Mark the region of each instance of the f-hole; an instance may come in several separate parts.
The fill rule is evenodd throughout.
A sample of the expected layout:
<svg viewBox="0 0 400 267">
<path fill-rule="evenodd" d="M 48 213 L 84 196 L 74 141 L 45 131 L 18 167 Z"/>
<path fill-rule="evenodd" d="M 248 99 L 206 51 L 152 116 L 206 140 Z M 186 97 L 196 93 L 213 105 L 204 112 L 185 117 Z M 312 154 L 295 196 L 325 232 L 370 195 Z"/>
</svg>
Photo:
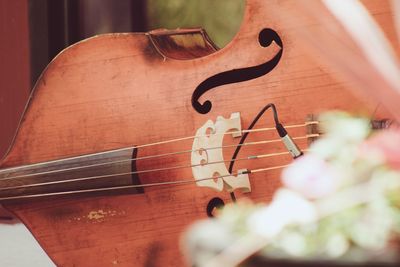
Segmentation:
<svg viewBox="0 0 400 267">
<path fill-rule="evenodd" d="M 214 214 L 216 210 L 221 208 L 225 205 L 224 201 L 220 198 L 215 197 L 217 198 L 212 198 L 209 202 L 206 209 L 207 216 L 210 217 L 210 218 L 215 216 Z"/>
<path fill-rule="evenodd" d="M 242 82 L 254 79 L 266 75 L 274 69 L 280 61 L 283 51 L 283 43 L 277 32 L 270 28 L 266 28 L 261 30 L 258 36 L 258 42 L 263 47 L 269 47 L 274 42 L 281 47 L 280 51 L 270 60 L 262 64 L 245 68 L 238 69 L 234 69 L 213 75 L 202 82 L 197 86 L 192 95 L 192 99 L 191 100 L 193 108 L 200 114 L 206 114 L 212 109 L 212 104 L 210 100 L 206 100 L 203 104 L 198 101 L 207 91 L 223 85 Z"/>
</svg>

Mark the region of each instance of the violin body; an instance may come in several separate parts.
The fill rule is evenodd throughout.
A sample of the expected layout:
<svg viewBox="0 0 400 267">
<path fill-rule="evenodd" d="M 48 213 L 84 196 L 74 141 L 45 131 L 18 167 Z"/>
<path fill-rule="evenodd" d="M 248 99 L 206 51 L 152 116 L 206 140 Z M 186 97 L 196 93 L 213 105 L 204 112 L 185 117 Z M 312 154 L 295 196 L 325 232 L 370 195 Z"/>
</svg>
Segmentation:
<svg viewBox="0 0 400 267">
<path fill-rule="evenodd" d="M 346 83 L 335 80 L 327 68 L 316 63 L 300 49 L 288 31 L 269 15 L 271 5 L 276 5 L 277 1 L 249 0 L 242 27 L 235 39 L 225 48 L 214 52 L 214 48 L 205 36 L 200 41 L 192 39 L 194 34 L 203 34 L 203 31 L 158 31 L 146 34 L 137 33 L 100 35 L 75 44 L 58 55 L 49 65 L 36 84 L 10 150 L 1 163 L 2 168 L 31 164 L 191 136 L 208 120 L 215 121 L 218 116 L 228 117 L 235 112 L 240 112 L 243 129 L 248 126 L 262 107 L 271 102 L 277 106 L 281 122 L 287 124 L 303 123 L 308 114 L 317 114 L 325 110 L 340 109 L 373 113 L 378 104 L 372 99 L 355 97 L 346 88 Z M 179 238 L 186 227 L 196 220 L 207 217 L 206 208 L 211 199 L 218 197 L 227 203 L 231 202 L 229 192 L 219 192 L 190 183 L 146 188 L 140 194 L 88 194 L 5 202 L 4 206 L 22 220 L 57 266 L 184 266 L 179 246 Z M 269 172 L 250 174 L 251 193 L 237 193 L 238 197 L 249 197 L 253 200 L 267 202 L 280 183 L 278 169 Z M 183 168 L 157 173 L 144 173 L 139 175 L 142 184 L 181 180 L 192 177 L 191 168 Z M 190 154 L 179 154 L 159 159 L 136 162 L 136 170 L 144 170 L 190 164 Z M 142 157 L 192 149 L 193 139 L 147 147 L 138 148 L 137 155 Z M 237 166 L 249 169 L 274 166 L 289 162 L 292 158 L 288 155 L 268 159 L 261 162 L 239 162 Z M 241 153 L 250 155 L 283 150 L 282 144 L 277 143 L 242 149 Z M 388 4 L 370 0 L 372 13 L 389 12 Z M 209 99 L 212 103 L 211 109 L 200 112 L 193 107 Z M 274 138 L 272 133 L 251 133 L 251 140 Z M 266 74 L 252 74 L 250 67 L 263 66 L 268 61 Z M 280 36 L 268 35 L 264 43 L 260 33 L 265 29 L 271 29 Z M 222 72 L 244 70 L 235 74 L 236 80 L 230 82 L 229 75 L 215 76 Z M 210 78 L 214 88 L 198 89 L 200 84 Z M 271 117 L 266 115 L 259 127 L 272 126 Z M 383 17 L 381 22 L 391 26 L 391 16 Z M 305 134 L 304 129 L 292 131 L 293 136 Z M 233 150 L 228 148 L 223 154 L 230 155 Z M 394 34 L 394 29 L 387 27 L 390 34 Z M 193 95 L 197 88 L 200 95 Z M 305 147 L 305 141 L 299 145 Z"/>
</svg>

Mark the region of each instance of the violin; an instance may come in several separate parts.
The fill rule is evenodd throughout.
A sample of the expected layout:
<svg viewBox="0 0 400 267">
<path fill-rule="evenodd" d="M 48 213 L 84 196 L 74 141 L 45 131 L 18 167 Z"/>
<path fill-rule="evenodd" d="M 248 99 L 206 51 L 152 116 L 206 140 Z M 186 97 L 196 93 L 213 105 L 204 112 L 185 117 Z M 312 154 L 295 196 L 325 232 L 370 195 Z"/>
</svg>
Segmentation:
<svg viewBox="0 0 400 267">
<path fill-rule="evenodd" d="M 219 51 L 203 29 L 157 30 L 146 33 L 118 33 L 101 35 L 87 39 L 71 46 L 59 54 L 48 66 L 36 83 L 9 151 L 0 163 L 0 202 L 24 223 L 57 266 L 183 266 L 184 262 L 179 245 L 180 234 L 195 220 L 212 216 L 219 206 L 241 198 L 248 198 L 260 202 L 267 202 L 276 188 L 280 186 L 279 175 L 282 168 L 307 149 L 308 142 L 319 136 L 316 116 L 323 111 L 333 109 L 373 112 L 379 103 L 368 98 L 356 97 L 346 89 L 346 83 L 337 81 L 329 70 L 318 64 L 298 46 L 296 40 L 271 13 L 277 1 L 248 0 L 242 27 L 232 42 Z M 388 3 L 379 2 L 370 12 L 379 15 L 385 25 L 392 25 Z M 377 111 L 376 117 L 385 116 L 385 112 Z M 280 20 L 291 20 L 289 16 Z"/>
</svg>

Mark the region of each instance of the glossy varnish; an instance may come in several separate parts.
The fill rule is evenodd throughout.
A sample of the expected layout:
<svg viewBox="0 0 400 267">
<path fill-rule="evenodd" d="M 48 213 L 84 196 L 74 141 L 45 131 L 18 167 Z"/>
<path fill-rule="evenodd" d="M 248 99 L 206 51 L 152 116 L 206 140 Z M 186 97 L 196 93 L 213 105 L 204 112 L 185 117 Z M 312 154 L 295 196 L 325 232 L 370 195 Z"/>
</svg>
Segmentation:
<svg viewBox="0 0 400 267">
<path fill-rule="evenodd" d="M 55 58 L 38 80 L 10 151 L 1 163 L 2 169 L 32 164 L 190 136 L 209 119 L 215 120 L 217 116 L 229 117 L 232 112 L 241 112 L 243 129 L 247 127 L 262 107 L 271 102 L 277 106 L 281 122 L 285 124 L 303 123 L 308 115 L 335 108 L 373 113 L 378 103 L 368 98 L 356 98 L 346 90 L 346 83 L 335 81 L 325 67 L 317 64 L 301 51 L 292 34 L 296 29 L 283 27 L 281 21 L 271 18 L 270 13 L 277 1 L 249 0 L 241 30 L 232 42 L 225 48 L 215 52 L 207 37 L 201 32 L 202 39 L 193 38 L 193 31 L 186 32 L 190 41 L 184 42 L 185 32 L 177 38 L 153 38 L 148 34 L 110 34 L 98 36 L 73 45 Z M 57 266 L 182 266 L 183 262 L 179 248 L 179 236 L 192 221 L 206 217 L 206 207 L 211 198 L 218 197 L 229 203 L 229 194 L 225 192 L 218 193 L 206 188 L 200 188 L 194 184 L 148 187 L 140 194 L 104 192 L 96 195 L 62 196 L 5 203 L 6 207 L 17 215 L 27 226 Z M 261 65 L 274 59 L 280 52 L 282 56 L 269 72 L 253 79 L 230 83 L 207 90 L 199 99 L 200 103 L 210 99 L 213 108 L 202 115 L 193 108 L 193 93 L 203 81 L 220 73 Z M 246 195 L 257 201 L 267 201 L 279 184 L 279 170 L 250 175 L 252 192 Z M 172 156 L 135 162 L 138 171 L 177 166 L 190 164 L 190 153 L 179 153 Z M 154 173 L 141 173 L 139 179 L 141 184 L 192 179 L 191 168 L 182 168 Z M 142 157 L 191 149 L 192 140 L 186 140 L 139 148 L 136 157 Z M 387 2 L 368 0 L 370 11 L 376 15 L 391 37 L 395 33 Z M 291 160 L 288 155 L 256 161 L 243 161 L 236 164 L 235 169 L 243 168 L 252 169 L 286 164 Z M 241 150 L 241 156 L 253 155 L 284 151 L 282 143 L 272 143 L 267 145 L 246 147 Z M 276 41 L 268 45 L 260 43 L 260 33 L 265 29 L 271 29 L 278 34 L 281 44 Z M 249 134 L 249 141 L 277 138 L 275 133 Z M 269 113 L 259 122 L 259 127 L 273 126 Z M 50 176 L 40 177 L 44 181 L 66 179 L 66 176 Z M 305 129 L 290 130 L 293 136 L 305 135 Z M 233 149 L 225 149 L 226 158 L 233 153 Z M 6 182 L 1 182 L 0 187 L 12 186 Z M 230 138 L 225 138 L 227 143 L 238 142 Z M 307 144 L 305 139 L 299 145 L 304 148 Z M 290 17 L 281 16 L 280 20 L 290 20 Z M 157 47 L 166 43 L 168 47 Z M 239 198 L 245 194 L 236 193 Z M 121 184 L 132 181 L 122 180 Z M 82 172 L 83 176 L 92 175 Z M 64 190 L 76 190 L 70 187 Z"/>
</svg>

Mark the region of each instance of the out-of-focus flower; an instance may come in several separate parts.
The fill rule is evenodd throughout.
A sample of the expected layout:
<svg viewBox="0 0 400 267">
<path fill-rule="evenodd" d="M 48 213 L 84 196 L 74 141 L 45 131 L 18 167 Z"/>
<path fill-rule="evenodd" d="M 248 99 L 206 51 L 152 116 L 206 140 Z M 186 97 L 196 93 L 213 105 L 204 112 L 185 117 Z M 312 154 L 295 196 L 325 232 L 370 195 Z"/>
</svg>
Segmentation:
<svg viewBox="0 0 400 267">
<path fill-rule="evenodd" d="M 215 220 L 202 220 L 192 225 L 187 231 L 182 240 L 182 248 L 184 248 L 184 252 L 191 262 L 190 265 L 193 266 L 195 262 L 197 266 L 202 266 L 206 263 L 222 250 L 231 244 L 236 238 L 233 233 L 233 229 L 225 225 L 221 221 Z"/>
<path fill-rule="evenodd" d="M 390 237 L 393 225 L 393 221 L 391 217 L 390 211 L 387 206 L 383 205 L 372 205 L 372 207 L 369 207 L 363 211 L 362 217 L 357 221 L 353 225 L 349 226 L 351 230 L 350 233 L 352 241 L 357 245 L 361 247 L 366 249 L 379 250 L 385 248 Z"/>
<path fill-rule="evenodd" d="M 323 114 L 319 117 L 320 125 L 319 127 L 324 135 L 322 138 L 313 143 L 310 149 L 314 155 L 326 160 L 339 159 L 342 165 L 345 163 L 350 163 L 354 158 L 354 154 L 358 147 L 370 133 L 370 123 L 368 119 L 364 118 L 354 118 L 343 112 L 331 112 Z"/>
<path fill-rule="evenodd" d="M 308 154 L 299 158 L 282 172 L 282 178 L 283 184 L 288 188 L 293 190 L 310 199 L 315 199 L 320 198 L 335 192 L 339 184 L 340 175 L 337 175 L 336 171 L 324 160 L 312 154 Z"/>
<path fill-rule="evenodd" d="M 392 169 L 400 170 L 400 129 L 392 129 L 388 130 L 382 131 L 368 139 L 361 147 L 361 154 L 373 154 L 377 156 L 382 158 Z"/>
<path fill-rule="evenodd" d="M 335 112 L 326 114 L 321 117 L 324 136 L 312 144 L 308 152 L 283 170 L 282 176 L 283 188 L 277 190 L 271 203 L 267 206 L 255 206 L 251 203 L 227 206 L 217 219 L 222 227 L 229 229 L 237 237 L 247 235 L 268 241 L 261 252 L 268 257 L 285 257 L 327 259 L 340 258 L 347 259 L 353 257 L 365 260 L 375 260 L 376 255 L 380 253 L 387 257 L 393 246 L 393 241 L 399 240 L 400 228 L 400 199 L 399 195 L 400 185 L 400 129 L 384 130 L 372 136 L 369 121 L 363 118 L 353 118 L 345 113 Z"/>
<path fill-rule="evenodd" d="M 258 208 L 254 203 L 248 200 L 241 200 L 241 201 L 225 205 L 223 209 L 219 210 L 219 213 L 217 213 L 217 216 L 224 226 L 228 228 L 233 229 L 238 232 L 246 231 L 246 220 L 254 210 Z"/>
<path fill-rule="evenodd" d="M 302 256 L 306 253 L 307 249 L 307 241 L 305 236 L 300 233 L 292 231 L 288 231 L 283 233 L 280 237 L 280 242 L 276 245 L 281 249 L 289 255 L 294 257 L 298 257 Z"/>
<path fill-rule="evenodd" d="M 328 256 L 332 258 L 336 258 L 341 256 L 346 253 L 350 246 L 350 243 L 345 235 L 339 232 L 338 232 L 329 236 L 325 245 L 325 251 Z"/>
<path fill-rule="evenodd" d="M 273 238 L 281 232 L 286 226 L 294 224 L 305 224 L 313 222 L 317 220 L 317 214 L 314 205 L 299 194 L 293 191 L 286 189 L 279 189 L 276 193 L 272 202 L 267 206 L 257 210 L 251 214 L 247 221 L 248 228 L 253 232 L 269 239 Z"/>
<path fill-rule="evenodd" d="M 321 127 L 328 138 L 333 137 L 345 141 L 351 141 L 358 142 L 362 141 L 369 135 L 370 131 L 370 120 L 366 118 L 356 117 L 352 117 L 347 113 L 338 111 L 336 112 L 331 112 L 322 114 L 319 118 L 321 122 Z"/>
</svg>

